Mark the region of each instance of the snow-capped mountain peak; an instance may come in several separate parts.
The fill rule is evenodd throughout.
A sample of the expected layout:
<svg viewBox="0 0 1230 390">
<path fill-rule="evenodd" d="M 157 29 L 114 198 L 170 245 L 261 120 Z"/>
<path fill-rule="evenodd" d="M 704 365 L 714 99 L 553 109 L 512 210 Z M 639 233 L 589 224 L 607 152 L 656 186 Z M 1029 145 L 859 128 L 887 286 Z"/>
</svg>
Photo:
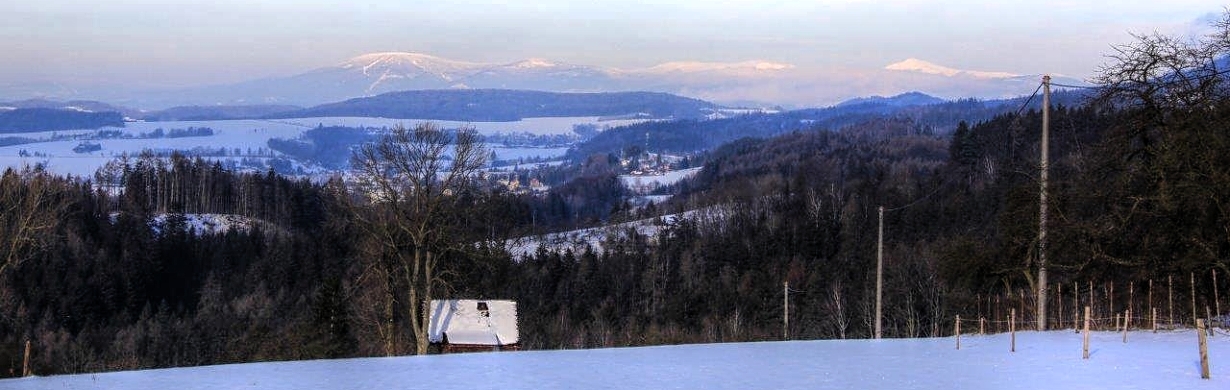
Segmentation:
<svg viewBox="0 0 1230 390">
<path fill-rule="evenodd" d="M 548 68 L 560 66 L 560 64 L 541 58 L 532 58 L 520 61 L 509 64 L 508 67 L 520 69 L 527 69 Z"/>
<path fill-rule="evenodd" d="M 977 78 L 994 79 L 1017 77 L 1019 75 L 1005 72 L 994 72 L 963 70 L 951 68 L 915 58 L 910 58 L 903 61 L 891 64 L 884 68 L 888 70 L 914 72 L 952 77 L 960 75 L 965 75 Z"/>
</svg>

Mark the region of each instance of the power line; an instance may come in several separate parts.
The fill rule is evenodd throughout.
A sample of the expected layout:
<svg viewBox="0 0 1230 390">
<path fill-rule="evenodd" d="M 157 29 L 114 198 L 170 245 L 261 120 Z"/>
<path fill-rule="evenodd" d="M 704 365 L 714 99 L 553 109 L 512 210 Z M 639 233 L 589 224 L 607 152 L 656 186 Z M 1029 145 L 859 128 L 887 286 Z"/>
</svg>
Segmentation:
<svg viewBox="0 0 1230 390">
<path fill-rule="evenodd" d="M 1084 89 L 1099 89 L 1102 87 L 1098 86 L 1082 86 L 1063 84 L 1055 83 L 1053 82 L 1049 85 L 1053 86 L 1069 88 Z"/>
<path fill-rule="evenodd" d="M 1018 119 L 1026 107 L 1031 103 L 1033 98 L 1035 98 L 1042 87 L 1042 83 L 1039 83 L 1038 87 L 1035 90 L 1031 95 L 1017 111 L 1016 116 Z"/>
<path fill-rule="evenodd" d="M 919 203 L 922 201 L 927 199 L 938 192 L 940 188 L 942 188 L 944 183 L 942 182 L 937 184 L 933 191 L 928 194 L 921 197 L 905 205 L 893 208 L 888 208 L 884 209 L 885 212 L 901 210 L 910 207 Z"/>
</svg>

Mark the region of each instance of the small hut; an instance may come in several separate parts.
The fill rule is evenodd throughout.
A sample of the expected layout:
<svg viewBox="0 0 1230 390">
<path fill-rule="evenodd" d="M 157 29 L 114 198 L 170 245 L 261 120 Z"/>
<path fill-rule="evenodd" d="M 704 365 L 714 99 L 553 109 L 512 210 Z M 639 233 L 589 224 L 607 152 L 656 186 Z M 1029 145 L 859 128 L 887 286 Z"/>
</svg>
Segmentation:
<svg viewBox="0 0 1230 390">
<path fill-rule="evenodd" d="M 516 302 L 508 300 L 483 300 L 453 299 L 451 300 L 434 300 L 430 301 L 428 334 L 429 342 L 439 348 L 442 353 L 475 352 L 484 351 L 519 350 L 519 338 L 517 320 Z"/>
</svg>

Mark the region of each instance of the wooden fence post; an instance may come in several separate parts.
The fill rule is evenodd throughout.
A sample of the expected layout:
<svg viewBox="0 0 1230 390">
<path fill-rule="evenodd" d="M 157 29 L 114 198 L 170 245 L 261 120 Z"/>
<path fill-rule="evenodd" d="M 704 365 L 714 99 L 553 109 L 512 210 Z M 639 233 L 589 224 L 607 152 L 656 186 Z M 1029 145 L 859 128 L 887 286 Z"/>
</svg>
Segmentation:
<svg viewBox="0 0 1230 390">
<path fill-rule="evenodd" d="M 954 326 L 954 333 L 956 337 L 956 349 L 959 350 L 960 348 L 960 334 L 961 336 L 960 329 L 960 315 L 956 315 Z"/>
<path fill-rule="evenodd" d="M 1124 315 L 1125 319 L 1123 329 L 1123 337 L 1122 339 L 1123 343 L 1127 343 L 1128 334 L 1130 323 L 1129 319 L 1131 314 L 1131 309 L 1129 308 Z"/>
<path fill-rule="evenodd" d="M 1153 333 L 1157 333 L 1157 308 L 1155 307 L 1153 308 L 1152 309 L 1152 331 Z"/>
<path fill-rule="evenodd" d="M 1205 331 L 1205 325 L 1203 319 L 1197 319 L 1196 321 L 1198 337 L 1201 368 L 1201 375 L 1202 379 L 1210 379 L 1210 371 L 1208 358 L 1207 341 L 1207 337 Z"/>
<path fill-rule="evenodd" d="M 1205 316 L 1206 321 L 1211 321 L 1212 317 L 1210 313 L 1210 309 L 1208 305 L 1206 305 L 1205 308 L 1206 314 L 1206 318 Z M 1214 334 L 1212 324 L 1210 323 L 1206 325 L 1208 325 L 1208 331 L 1209 335 L 1213 335 Z"/>
<path fill-rule="evenodd" d="M 26 377 L 32 375 L 29 367 L 29 363 L 31 351 L 31 343 L 28 339 L 25 344 L 25 349 L 24 353 L 23 362 L 22 377 Z"/>
<path fill-rule="evenodd" d="M 1010 352 L 1015 352 L 1015 309 L 1011 309 L 1010 313 L 1009 322 L 1009 326 L 1011 337 L 1011 347 Z"/>
<path fill-rule="evenodd" d="M 980 317 L 979 322 L 979 334 L 981 335 L 985 335 L 985 317 Z"/>
<path fill-rule="evenodd" d="M 1089 359 L 1090 353 L 1089 355 L 1090 329 L 1090 320 L 1091 310 L 1090 306 L 1085 306 L 1085 316 L 1083 338 L 1083 359 Z"/>
</svg>

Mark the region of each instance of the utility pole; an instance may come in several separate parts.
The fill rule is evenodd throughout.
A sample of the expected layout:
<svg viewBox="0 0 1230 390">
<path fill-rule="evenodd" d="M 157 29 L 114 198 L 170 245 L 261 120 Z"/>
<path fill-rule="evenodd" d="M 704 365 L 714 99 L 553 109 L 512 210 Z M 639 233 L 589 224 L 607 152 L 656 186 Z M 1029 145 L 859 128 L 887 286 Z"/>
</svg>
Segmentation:
<svg viewBox="0 0 1230 390">
<path fill-rule="evenodd" d="M 783 336 L 783 340 L 789 340 L 788 326 L 789 322 L 789 302 L 788 298 L 789 290 L 789 285 L 787 280 L 783 282 L 784 289 L 783 296 L 784 302 L 783 309 L 784 307 Z"/>
<path fill-rule="evenodd" d="M 880 339 L 882 336 L 882 296 L 883 274 L 883 223 L 884 209 L 882 205 L 878 209 L 878 231 L 877 254 L 876 291 L 875 322 L 875 339 Z"/>
<path fill-rule="evenodd" d="M 1043 331 L 1047 329 L 1047 264 L 1046 255 L 1047 233 L 1047 196 L 1049 133 L 1050 80 L 1050 75 L 1043 75 L 1042 80 L 1043 93 L 1042 110 L 1042 124 L 1040 168 L 1040 199 L 1038 249 L 1039 268 L 1037 282 L 1037 329 Z"/>
</svg>

